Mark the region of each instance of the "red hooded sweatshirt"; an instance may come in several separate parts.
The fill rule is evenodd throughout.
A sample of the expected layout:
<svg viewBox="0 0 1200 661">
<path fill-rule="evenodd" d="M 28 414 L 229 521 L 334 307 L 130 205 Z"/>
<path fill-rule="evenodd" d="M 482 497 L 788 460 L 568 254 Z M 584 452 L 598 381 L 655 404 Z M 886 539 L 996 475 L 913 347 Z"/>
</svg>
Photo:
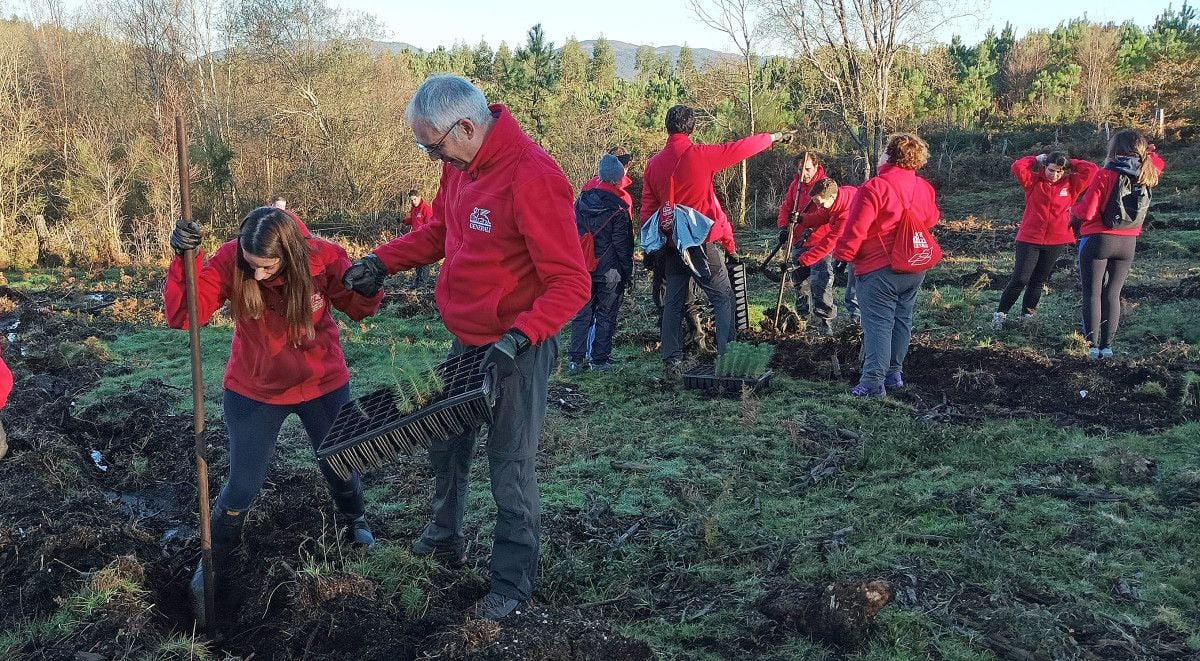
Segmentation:
<svg viewBox="0 0 1200 661">
<path fill-rule="evenodd" d="M 846 224 L 834 250 L 834 259 L 852 263 L 856 275 L 864 275 L 890 265 L 890 252 L 895 240 L 894 234 L 906 207 L 914 221 L 924 221 L 927 228 L 936 224 L 940 215 L 933 186 L 911 170 L 886 163 L 879 167 L 878 174 L 859 187 L 851 204 Z"/>
<path fill-rule="evenodd" d="M 777 226 L 781 228 L 786 227 L 793 211 L 799 211 L 803 213 L 811 200 L 811 189 L 816 182 L 827 177 L 822 165 L 818 167 L 809 183 L 801 183 L 799 172 L 794 176 L 788 188 L 778 214 Z M 812 246 L 821 239 L 815 230 L 804 245 Z M 797 226 L 793 233 L 793 241 L 799 241 L 802 233 L 801 227 Z"/>
<path fill-rule="evenodd" d="M 800 265 L 811 266 L 832 252 L 843 231 L 853 199 L 857 191 L 857 186 L 838 186 L 838 192 L 833 204 L 828 210 L 814 204 L 815 210 L 803 215 L 798 230 L 803 230 L 811 227 L 815 229 L 806 243 L 807 249 L 799 256 Z M 813 241 L 813 237 L 820 237 L 817 241 Z"/>
<path fill-rule="evenodd" d="M 1070 161 L 1071 173 L 1053 183 L 1047 180 L 1037 162 L 1037 156 L 1028 156 L 1015 161 L 1010 169 L 1025 191 L 1026 205 L 1016 236 L 1017 241 L 1039 245 L 1062 245 L 1074 243 L 1075 238 L 1069 224 L 1071 206 L 1088 185 L 1098 170 L 1098 166 L 1088 161 L 1074 159 Z"/>
<path fill-rule="evenodd" d="M 1119 176 L 1117 172 L 1103 167 L 1095 176 L 1081 198 L 1071 208 L 1071 214 L 1082 221 L 1080 236 L 1088 236 L 1094 234 L 1107 234 L 1125 236 L 1138 236 L 1142 231 L 1142 226 L 1126 229 L 1110 229 L 1104 223 L 1101 215 Z M 1150 152 L 1149 157 L 1161 173 L 1165 168 L 1165 163 L 1157 153 Z"/>
<path fill-rule="evenodd" d="M 466 172 L 444 163 L 438 192 L 433 203 L 435 219 L 420 229 L 376 248 L 375 253 L 391 273 L 445 259 L 435 290 L 437 304 L 447 328 L 465 345 L 478 346 L 494 342 L 515 327 L 537 344 L 556 334 L 591 297 L 591 276 L 586 269 L 576 229 L 573 188 L 554 160 L 523 132 L 505 105 L 491 105 L 495 122 Z"/>
<path fill-rule="evenodd" d="M 224 388 L 248 398 L 270 404 L 294 404 L 315 399 L 346 385 L 350 377 L 340 342 L 339 330 L 330 309 L 337 308 L 356 321 L 375 313 L 383 297 L 383 291 L 368 299 L 344 288 L 341 277 L 350 264 L 345 252 L 340 246 L 318 238 L 309 237 L 310 267 L 314 283 L 312 302 L 315 338 L 295 348 L 288 339 L 282 277 L 259 282 L 266 308 L 260 319 L 236 319 L 231 351 L 224 378 Z M 203 254 L 197 250 L 197 301 L 199 320 L 204 323 L 231 298 L 233 280 L 240 276 L 237 261 L 237 238 L 223 244 L 201 269 Z M 188 327 L 182 258 L 176 256 L 169 269 L 164 289 L 164 306 L 168 325 L 182 330 Z"/>
<path fill-rule="evenodd" d="M 417 230 L 432 219 L 433 211 L 431 206 L 426 200 L 422 199 L 420 205 L 410 205 L 410 211 L 408 217 L 403 224 L 411 226 L 412 230 Z"/>
<path fill-rule="evenodd" d="M 13 388 L 13 375 L 3 359 L 0 356 L 0 410 L 6 406 L 7 400 Z"/>
<path fill-rule="evenodd" d="M 752 135 L 742 139 L 715 145 L 694 144 L 687 133 L 674 133 L 669 135 L 664 148 L 648 160 L 644 174 L 640 214 L 643 222 L 648 219 L 669 201 L 691 207 L 715 222 L 705 242 L 720 242 L 730 254 L 736 252 L 733 229 L 727 216 L 719 204 L 712 182 L 714 174 L 769 148 L 773 142 L 770 134 L 764 133 Z M 674 181 L 674 200 L 669 200 L 672 180 Z"/>
</svg>

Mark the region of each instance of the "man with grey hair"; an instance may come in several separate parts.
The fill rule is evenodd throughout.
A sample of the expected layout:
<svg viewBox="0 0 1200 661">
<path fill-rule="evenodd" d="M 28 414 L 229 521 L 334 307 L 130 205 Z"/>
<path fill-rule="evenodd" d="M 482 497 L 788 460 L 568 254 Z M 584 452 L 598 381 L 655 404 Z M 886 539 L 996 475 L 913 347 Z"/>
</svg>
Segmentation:
<svg viewBox="0 0 1200 661">
<path fill-rule="evenodd" d="M 480 615 L 496 621 L 520 610 L 532 596 L 538 556 L 540 509 L 535 457 L 546 410 L 548 379 L 558 357 L 557 333 L 590 298 L 591 284 L 576 232 L 571 185 L 555 161 L 523 132 L 505 105 L 489 105 L 480 89 L 462 77 L 447 74 L 432 76 L 423 83 L 406 109 L 406 119 L 421 149 L 430 159 L 443 161 L 439 190 L 433 201 L 433 219 L 420 228 L 381 246 L 346 270 L 344 284 L 359 293 L 379 291 L 385 275 L 446 259 L 434 293 L 444 324 L 455 337 L 451 356 L 473 347 L 489 346 L 482 361 L 496 370 L 499 388 L 487 439 L 491 487 L 497 510 L 491 565 L 491 588 L 480 604 Z M 431 519 L 412 547 L 414 553 L 432 556 L 455 568 L 466 562 L 463 528 L 470 465 L 479 429 L 471 430 L 429 449 L 435 481 Z"/>
</svg>

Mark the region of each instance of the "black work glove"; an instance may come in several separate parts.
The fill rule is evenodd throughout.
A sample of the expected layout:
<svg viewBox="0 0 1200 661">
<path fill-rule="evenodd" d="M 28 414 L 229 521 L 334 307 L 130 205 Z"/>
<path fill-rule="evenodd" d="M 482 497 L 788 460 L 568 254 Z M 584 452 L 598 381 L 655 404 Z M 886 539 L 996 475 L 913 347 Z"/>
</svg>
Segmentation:
<svg viewBox="0 0 1200 661">
<path fill-rule="evenodd" d="M 727 265 L 736 265 L 742 263 L 742 258 L 735 252 L 731 252 L 726 255 L 726 260 Z"/>
<path fill-rule="evenodd" d="M 514 328 L 507 332 L 498 340 L 490 346 L 483 356 L 482 365 L 485 370 L 494 366 L 495 370 L 497 383 L 501 383 L 516 371 L 515 358 L 522 353 L 531 345 L 531 341 L 523 332 Z"/>
<path fill-rule="evenodd" d="M 343 286 L 363 296 L 374 297 L 382 287 L 384 280 L 387 275 L 387 270 L 377 256 L 372 253 L 354 262 L 345 271 L 342 280 Z"/>
<path fill-rule="evenodd" d="M 170 236 L 169 243 L 176 254 L 182 256 L 186 250 L 195 250 L 200 247 L 202 235 L 199 227 L 195 222 L 178 219 L 176 225 Z"/>
<path fill-rule="evenodd" d="M 836 260 L 833 263 L 833 270 L 834 274 L 839 276 L 843 275 L 846 271 L 848 265 L 847 262 Z"/>
<path fill-rule="evenodd" d="M 778 236 L 778 245 L 786 245 L 788 238 L 788 234 L 791 229 L 790 225 L 789 227 L 780 228 Z"/>
</svg>

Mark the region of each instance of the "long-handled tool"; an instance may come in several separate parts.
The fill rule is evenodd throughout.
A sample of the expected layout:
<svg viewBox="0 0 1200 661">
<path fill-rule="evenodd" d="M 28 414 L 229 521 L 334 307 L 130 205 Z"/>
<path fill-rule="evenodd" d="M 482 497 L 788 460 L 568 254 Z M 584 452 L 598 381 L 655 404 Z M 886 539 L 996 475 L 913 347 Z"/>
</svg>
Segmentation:
<svg viewBox="0 0 1200 661">
<path fill-rule="evenodd" d="M 774 327 L 778 333 L 780 326 L 780 320 L 785 290 L 791 273 L 795 268 L 791 255 L 794 244 L 795 227 L 800 223 L 803 214 L 807 212 L 815 200 L 811 198 L 802 210 L 794 211 L 790 214 L 787 229 L 786 251 L 782 260 L 780 286 L 774 320 Z"/>
<path fill-rule="evenodd" d="M 212 623 L 215 615 L 214 600 L 211 523 L 208 481 L 207 447 L 204 431 L 204 391 L 199 329 L 200 325 L 197 302 L 197 292 L 194 250 L 187 250 L 182 254 L 190 341 L 194 420 L 193 426 L 198 486 L 200 535 L 202 554 L 201 562 L 204 579 L 204 614 L 199 620 L 205 628 Z M 189 178 L 190 169 L 187 151 L 187 142 L 182 114 L 177 114 L 175 120 L 181 211 L 181 217 L 186 222 L 191 222 Z"/>
</svg>

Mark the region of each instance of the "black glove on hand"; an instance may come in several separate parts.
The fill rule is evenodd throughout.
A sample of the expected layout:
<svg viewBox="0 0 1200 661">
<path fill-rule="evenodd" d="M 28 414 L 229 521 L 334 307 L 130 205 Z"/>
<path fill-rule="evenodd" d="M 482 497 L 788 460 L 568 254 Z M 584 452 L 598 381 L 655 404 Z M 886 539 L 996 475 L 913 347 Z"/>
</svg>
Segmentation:
<svg viewBox="0 0 1200 661">
<path fill-rule="evenodd" d="M 169 243 L 176 254 L 182 256 L 186 250 L 195 250 L 200 247 L 202 235 L 199 226 L 194 222 L 178 219 L 176 225 L 170 236 Z"/>
<path fill-rule="evenodd" d="M 742 263 L 742 258 L 735 252 L 731 252 L 726 255 L 726 260 L 727 265 L 736 265 Z"/>
<path fill-rule="evenodd" d="M 354 262 L 346 270 L 341 281 L 345 287 L 363 296 L 374 297 L 382 287 L 384 280 L 387 275 L 387 270 L 377 256 L 372 253 Z"/>
<path fill-rule="evenodd" d="M 790 227 L 786 227 L 779 230 L 778 239 L 778 245 L 786 245 L 788 238 L 788 233 L 791 229 Z"/>
<path fill-rule="evenodd" d="M 516 371 L 515 361 L 517 356 L 526 350 L 531 345 L 531 341 L 523 332 L 514 328 L 507 332 L 498 340 L 490 346 L 483 356 L 482 365 L 484 369 L 494 366 L 496 371 L 496 378 L 498 383 L 503 381 Z"/>
<path fill-rule="evenodd" d="M 834 274 L 839 276 L 845 274 L 847 267 L 847 262 L 835 260 L 833 263 L 833 270 Z"/>
</svg>

